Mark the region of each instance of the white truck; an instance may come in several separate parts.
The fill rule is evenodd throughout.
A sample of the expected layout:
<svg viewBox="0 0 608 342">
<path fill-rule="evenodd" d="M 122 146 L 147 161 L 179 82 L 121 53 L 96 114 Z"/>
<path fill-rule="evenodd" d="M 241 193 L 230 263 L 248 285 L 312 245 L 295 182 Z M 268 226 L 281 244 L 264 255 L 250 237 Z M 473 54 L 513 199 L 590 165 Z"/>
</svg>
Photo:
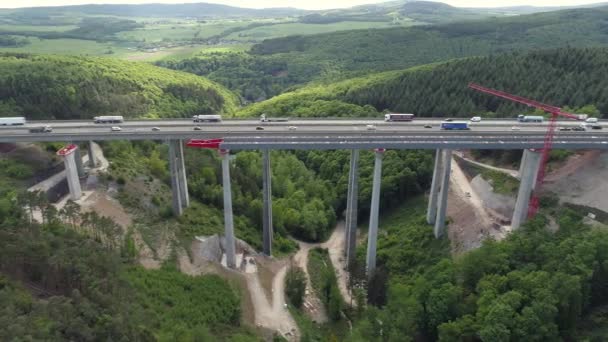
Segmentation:
<svg viewBox="0 0 608 342">
<path fill-rule="evenodd" d="M 193 122 L 221 122 L 222 120 L 221 115 L 197 115 L 193 116 Z"/>
<path fill-rule="evenodd" d="M 23 117 L 3 117 L 1 118 L 0 119 L 0 126 L 8 126 L 21 125 L 25 125 L 27 120 Z"/>
<path fill-rule="evenodd" d="M 269 118 L 264 114 L 263 113 L 260 117 L 260 122 L 288 122 L 289 120 L 289 118 Z"/>
</svg>

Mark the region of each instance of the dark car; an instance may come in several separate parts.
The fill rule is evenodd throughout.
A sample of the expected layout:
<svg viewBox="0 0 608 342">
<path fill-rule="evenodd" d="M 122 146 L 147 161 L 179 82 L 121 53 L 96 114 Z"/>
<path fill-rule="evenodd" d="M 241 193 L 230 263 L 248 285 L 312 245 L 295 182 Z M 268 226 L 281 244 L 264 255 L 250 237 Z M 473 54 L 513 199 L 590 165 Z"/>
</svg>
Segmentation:
<svg viewBox="0 0 608 342">
<path fill-rule="evenodd" d="M 561 131 L 571 131 L 572 129 L 568 127 L 562 127 L 558 129 Z"/>
<path fill-rule="evenodd" d="M 580 127 L 576 126 L 578 127 L 573 127 L 572 130 L 575 131 L 585 131 L 585 128 L 581 127 Z"/>
<path fill-rule="evenodd" d="M 258 126 L 257 125 L 256 130 L 264 130 L 264 127 Z"/>
<path fill-rule="evenodd" d="M 197 126 L 192 129 L 196 131 L 200 131 L 203 129 L 201 127 Z"/>
<path fill-rule="evenodd" d="M 592 129 L 596 129 L 601 130 L 603 127 L 600 125 L 595 125 L 591 126 Z"/>
<path fill-rule="evenodd" d="M 424 128 L 432 128 L 432 126 L 430 125 L 425 125 Z"/>
</svg>

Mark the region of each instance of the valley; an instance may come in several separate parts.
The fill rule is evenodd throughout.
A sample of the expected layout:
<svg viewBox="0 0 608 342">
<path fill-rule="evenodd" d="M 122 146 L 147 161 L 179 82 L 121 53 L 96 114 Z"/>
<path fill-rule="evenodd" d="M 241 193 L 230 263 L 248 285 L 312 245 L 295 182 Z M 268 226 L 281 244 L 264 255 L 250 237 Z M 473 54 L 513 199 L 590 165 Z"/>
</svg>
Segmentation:
<svg viewBox="0 0 608 342">
<path fill-rule="evenodd" d="M 438 2 L 397 0 L 338 9 L 248 8 L 206 3 L 176 4 L 107 4 L 0 9 L 0 118 L 25 117 L 26 126 L 0 127 L 0 297 L 0 340 L 66 341 L 512 341 L 603 340 L 607 339 L 608 223 L 606 124 L 608 109 L 608 6 L 603 3 L 562 7 L 457 7 Z M 561 117 L 556 123 L 552 149 L 542 161 L 552 107 L 528 106 L 471 90 L 470 81 L 558 107 L 560 114 L 588 115 L 595 123 Z M 383 121 L 387 113 L 413 113 L 413 122 Z M 193 148 L 188 139 L 222 138 L 207 148 Z M 84 165 L 76 179 L 84 194 L 74 199 L 73 183 L 77 159 Z M 56 151 L 74 143 L 74 166 Z M 221 115 L 221 122 L 192 122 L 193 115 Z M 463 137 L 489 146 L 454 148 Z M 602 149 L 559 149 L 591 141 Z M 541 124 L 518 121 L 518 115 L 541 116 Z M 94 123 L 98 116 L 121 116 L 112 124 Z M 540 210 L 528 218 L 528 203 L 538 198 Z M 467 126 L 464 132 L 444 128 L 442 122 Z M 546 166 L 546 176 L 540 180 L 536 165 Z M 235 267 L 231 266 L 231 236 L 234 240 Z M 512 140 L 519 144 L 516 150 L 503 148 Z M 272 242 L 263 242 L 269 229 Z"/>
</svg>

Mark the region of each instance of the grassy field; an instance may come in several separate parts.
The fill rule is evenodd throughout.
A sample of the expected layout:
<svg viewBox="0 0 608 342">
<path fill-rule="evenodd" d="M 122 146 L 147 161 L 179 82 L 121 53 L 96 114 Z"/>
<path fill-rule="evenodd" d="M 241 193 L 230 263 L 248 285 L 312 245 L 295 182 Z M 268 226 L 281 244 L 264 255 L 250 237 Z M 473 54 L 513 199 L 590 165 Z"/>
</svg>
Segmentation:
<svg viewBox="0 0 608 342">
<path fill-rule="evenodd" d="M 69 39 L 41 39 L 34 37 L 28 37 L 31 43 L 25 46 L 16 48 L 0 47 L 0 52 L 23 52 L 41 54 L 54 54 L 77 55 L 96 55 L 117 56 L 121 56 L 130 51 L 125 48 L 112 43 L 99 43 L 91 40 Z M 113 54 L 109 54 L 108 51 L 113 51 Z"/>
<path fill-rule="evenodd" d="M 120 39 L 135 41 L 158 42 L 168 39 L 173 40 L 190 40 L 196 38 L 208 38 L 219 34 L 228 29 L 245 25 L 241 22 L 237 21 L 220 21 L 211 23 L 184 23 L 176 24 L 148 24 L 143 28 L 119 33 L 117 36 Z"/>
<path fill-rule="evenodd" d="M 328 24 L 316 24 L 294 23 L 289 23 L 272 25 L 256 27 L 251 29 L 233 33 L 227 36 L 227 39 L 236 40 L 243 40 L 247 41 L 254 40 L 260 40 L 281 37 L 291 35 L 304 35 L 317 34 L 337 31 L 361 29 L 374 28 L 383 28 L 395 26 L 388 22 L 372 22 L 350 21 Z"/>
<path fill-rule="evenodd" d="M 70 30 L 78 28 L 76 25 L 59 25 L 55 26 L 33 25 L 18 25 L 0 24 L 0 32 L 7 31 L 21 31 L 44 32 L 49 32 L 53 31 L 58 32 L 64 32 Z"/>
</svg>

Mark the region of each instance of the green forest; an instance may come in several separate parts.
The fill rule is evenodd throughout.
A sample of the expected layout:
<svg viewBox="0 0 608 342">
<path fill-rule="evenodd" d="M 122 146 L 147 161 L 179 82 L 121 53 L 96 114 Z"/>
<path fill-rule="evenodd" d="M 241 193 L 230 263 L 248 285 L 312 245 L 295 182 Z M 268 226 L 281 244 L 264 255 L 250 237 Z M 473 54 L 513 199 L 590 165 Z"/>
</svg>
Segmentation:
<svg viewBox="0 0 608 342">
<path fill-rule="evenodd" d="M 607 337 L 602 329 L 605 325 L 606 288 L 608 281 L 606 265 L 608 234 L 605 229 L 593 228 L 582 223 L 583 216 L 568 210 L 555 210 L 546 213 L 558 218 L 559 230 L 556 234 L 546 230 L 547 221 L 542 217 L 529 222 L 524 229 L 511 233 L 504 241 L 487 240 L 482 247 L 455 258 L 449 256 L 448 242 L 434 239 L 431 228 L 425 224 L 424 203 L 409 202 L 409 211 L 385 215 L 384 230 L 386 234 L 379 237 L 378 248 L 379 273 L 385 280 L 386 287 L 379 286 L 369 299 L 378 306 L 369 306 L 357 323 L 350 341 L 414 341 L 419 339 L 445 341 L 510 341 L 603 340 Z"/>
<path fill-rule="evenodd" d="M 127 117 L 146 117 L 150 118 L 173 117 L 188 117 L 196 114 L 213 113 L 231 113 L 236 110 L 238 103 L 236 98 L 232 93 L 221 86 L 203 78 L 186 73 L 176 72 L 142 63 L 126 62 L 114 59 L 89 57 L 53 56 L 46 56 L 0 53 L 0 116 L 24 116 L 29 119 L 86 119 L 98 115 L 123 115 Z"/>
<path fill-rule="evenodd" d="M 148 16 L 185 17 L 195 9 L 216 15 L 265 17 L 304 14 L 293 22 L 321 25 L 345 21 L 395 20 L 395 28 L 355 30 L 263 40 L 245 52 L 207 52 L 181 59 L 163 59 L 153 64 L 98 57 L 0 53 L 0 116 L 25 116 L 29 120 L 54 119 L 89 119 L 97 115 L 122 115 L 128 118 L 186 118 L 196 114 L 222 114 L 226 118 L 255 118 L 259 116 L 380 118 L 387 111 L 414 113 L 417 117 L 509 117 L 532 110 L 467 88 L 470 81 L 579 112 L 605 117 L 608 112 L 608 6 L 512 16 L 453 23 L 449 18 L 479 18 L 479 12 L 422 2 L 310 14 L 293 9 L 247 10 L 215 5 L 77 7 L 88 17 L 76 20 L 60 10 L 15 10 L 13 17 L 0 10 L 1 47 L 26 47 L 36 39 L 76 38 L 101 42 L 119 41 L 120 32 L 141 31 L 147 26 L 136 19 L 100 17 L 140 9 Z M 180 257 L 190 254 L 194 237 L 224 233 L 222 171 L 218 151 L 185 148 L 185 163 L 191 204 L 179 218 L 172 213 L 168 145 L 162 141 L 110 141 L 99 143 L 111 165 L 98 176 L 99 188 L 110 191 L 134 221 L 128 228 L 70 201 L 59 211 L 43 193 L 25 191 L 30 182 L 57 161 L 52 156 L 61 143 L 33 144 L 19 153 L 0 154 L 0 341 L 263 341 L 264 329 L 248 321 L 248 289 L 234 277 L 213 275 L 190 276 L 180 271 Z M 436 239 L 425 217 L 434 160 L 433 150 L 388 150 L 383 159 L 376 272 L 370 280 L 365 273 L 366 232 L 370 210 L 374 151 L 360 151 L 358 219 L 362 236 L 349 282 L 355 307 L 341 298 L 339 279 L 327 249 L 311 247 L 305 271 L 291 264 L 286 277 L 286 307 L 299 325 L 302 341 L 608 341 L 608 232 L 604 226 L 589 226 L 585 207 L 560 203 L 554 198 L 543 196 L 540 215 L 500 241 L 486 239 L 480 247 L 456 256 L 448 238 Z M 350 151 L 297 151 L 271 152 L 273 215 L 273 256 L 285 262 L 298 250 L 298 242 L 315 243 L 325 242 L 345 213 Z M 235 235 L 259 251 L 262 246 L 262 154 L 257 151 L 234 151 L 230 164 Z M 167 234 L 169 253 L 154 271 L 140 266 L 135 232 L 160 260 L 154 244 L 161 234 Z M 306 273 L 329 321 L 320 325 L 305 315 Z M 497 172 L 471 168 L 489 180 L 498 194 L 516 193 L 519 181 Z M 277 24 L 252 20 L 223 27 L 217 34 L 198 38 L 199 42 L 224 39 L 231 33 Z M 520 151 L 474 151 L 472 156 L 518 167 Z M 30 21 L 65 26 L 62 32 L 37 31 Z M 416 15 L 428 25 L 408 27 L 398 16 Z M 572 153 L 554 150 L 550 163 L 563 162 Z M 35 150 L 46 156 L 37 161 L 23 156 Z M 17 23 L 23 27 L 10 32 L 6 27 Z"/>
<path fill-rule="evenodd" d="M 312 117 L 353 115 L 358 116 L 377 116 L 384 110 L 413 113 L 421 117 L 432 116 L 439 117 L 452 116 L 469 117 L 476 113 L 485 116 L 513 116 L 523 111 L 530 111 L 526 107 L 488 95 L 483 94 L 467 88 L 468 82 L 474 82 L 557 106 L 576 108 L 593 105 L 602 113 L 608 113 L 608 50 L 604 48 L 565 48 L 526 53 L 516 52 L 487 57 L 473 57 L 377 74 L 367 77 L 361 77 L 326 85 L 314 85 L 280 95 L 268 100 L 242 109 L 238 115 L 250 117 L 265 113 L 272 116 L 297 116 Z M 331 111 L 327 107 L 343 110 Z"/>
<path fill-rule="evenodd" d="M 514 51 L 524 51 L 570 47 L 606 46 L 608 42 L 608 32 L 605 20 L 608 7 L 590 9 L 578 9 L 438 25 L 403 28 L 353 30 L 306 36 L 291 36 L 267 40 L 253 46 L 248 53 L 225 53 L 208 56 L 204 55 L 187 59 L 162 61 L 158 65 L 194 73 L 214 80 L 237 92 L 248 101 L 258 101 L 273 97 L 295 86 L 312 81 L 333 82 L 337 80 L 384 71 L 403 69 L 419 65 L 466 57 L 491 55 Z"/>
</svg>

